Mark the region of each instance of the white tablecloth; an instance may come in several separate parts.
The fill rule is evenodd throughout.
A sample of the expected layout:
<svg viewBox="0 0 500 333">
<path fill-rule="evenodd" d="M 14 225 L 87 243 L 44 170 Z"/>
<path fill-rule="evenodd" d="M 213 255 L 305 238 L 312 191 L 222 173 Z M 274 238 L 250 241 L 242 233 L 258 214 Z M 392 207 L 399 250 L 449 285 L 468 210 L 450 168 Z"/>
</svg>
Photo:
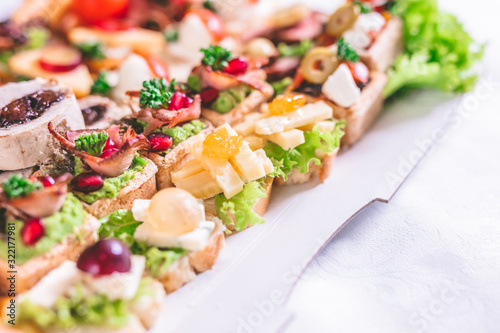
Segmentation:
<svg viewBox="0 0 500 333">
<path fill-rule="evenodd" d="M 464 98 L 462 105 L 463 112 L 445 138 L 430 154 L 410 177 L 389 204 L 376 203 L 361 213 L 333 239 L 309 266 L 286 304 L 295 317 L 281 330 L 287 333 L 300 332 L 500 332 L 500 65 L 500 20 L 499 16 L 500 2 L 489 0 L 470 1 L 442 0 L 441 5 L 459 15 L 469 29 L 481 39 L 489 41 L 482 72 L 486 80 L 479 84 L 477 90 Z"/>
</svg>

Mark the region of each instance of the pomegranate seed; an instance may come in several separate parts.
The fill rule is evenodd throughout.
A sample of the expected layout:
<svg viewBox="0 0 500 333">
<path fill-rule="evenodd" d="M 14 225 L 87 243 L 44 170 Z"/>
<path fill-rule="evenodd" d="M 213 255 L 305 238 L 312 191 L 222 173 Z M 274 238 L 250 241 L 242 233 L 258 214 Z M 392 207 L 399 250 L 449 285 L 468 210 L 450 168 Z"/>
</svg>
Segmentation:
<svg viewBox="0 0 500 333">
<path fill-rule="evenodd" d="M 82 173 L 75 177 L 71 182 L 71 184 L 74 190 L 85 193 L 88 193 L 96 191 L 102 188 L 104 183 L 103 179 L 100 175 L 93 173 Z"/>
<path fill-rule="evenodd" d="M 53 177 L 49 176 L 40 176 L 39 178 L 38 176 L 38 181 L 40 181 L 44 187 L 50 187 L 54 185 L 55 183 L 55 181 Z"/>
<path fill-rule="evenodd" d="M 120 149 L 116 148 L 109 148 L 111 149 L 103 150 L 103 151 L 101 155 L 99 156 L 102 158 L 106 158 L 110 156 L 114 153 L 118 151 Z"/>
<path fill-rule="evenodd" d="M 108 150 L 111 149 L 118 148 L 116 144 L 111 138 L 112 137 L 108 137 L 108 138 L 103 149 L 103 152 Z"/>
<path fill-rule="evenodd" d="M 248 65 L 247 61 L 243 58 L 239 57 L 241 58 L 236 58 L 228 62 L 228 64 L 223 70 L 224 73 L 230 74 L 235 76 L 244 74 L 247 70 L 248 69 Z"/>
<path fill-rule="evenodd" d="M 166 150 L 170 149 L 173 143 L 173 139 L 169 136 L 165 134 L 161 133 L 151 133 L 148 137 L 149 143 L 150 141 L 151 151 L 156 152 L 166 151 Z"/>
<path fill-rule="evenodd" d="M 115 272 L 123 273 L 130 272 L 131 268 L 131 252 L 122 242 L 116 239 L 106 239 L 98 241 L 98 242 L 85 250 L 81 255 L 77 262 L 77 267 L 83 271 L 95 275 L 109 275 Z"/>
<path fill-rule="evenodd" d="M 21 236 L 24 244 L 30 246 L 35 244 L 45 233 L 44 227 L 42 224 L 40 219 L 31 219 L 25 222 L 21 230 Z"/>
<path fill-rule="evenodd" d="M 176 92 L 172 97 L 168 107 L 168 110 L 174 110 L 176 111 L 181 109 L 188 108 L 191 102 L 189 98 L 184 93 L 180 92 Z"/>
<path fill-rule="evenodd" d="M 200 94 L 203 104 L 207 105 L 212 103 L 213 102 L 219 97 L 219 93 L 216 89 L 212 88 L 205 88 Z"/>
<path fill-rule="evenodd" d="M 349 69 L 355 81 L 360 83 L 365 84 L 369 81 L 369 71 L 366 65 L 361 62 L 358 62 L 354 63 L 347 63 Z"/>
</svg>

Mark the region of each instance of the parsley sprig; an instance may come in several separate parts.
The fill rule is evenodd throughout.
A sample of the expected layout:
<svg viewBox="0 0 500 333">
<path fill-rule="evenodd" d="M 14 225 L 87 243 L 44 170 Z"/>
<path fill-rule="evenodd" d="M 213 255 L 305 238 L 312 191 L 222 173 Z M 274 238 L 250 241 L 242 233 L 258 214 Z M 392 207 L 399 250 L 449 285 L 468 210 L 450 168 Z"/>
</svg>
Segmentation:
<svg viewBox="0 0 500 333">
<path fill-rule="evenodd" d="M 148 81 L 143 81 L 143 89 L 141 89 L 139 97 L 141 107 L 145 108 L 146 107 L 153 108 L 168 107 L 168 106 L 173 95 L 177 90 L 176 86 L 177 86 L 175 79 L 168 83 L 165 78 L 157 79 L 159 78 L 155 78 Z"/>
<path fill-rule="evenodd" d="M 103 44 L 99 43 L 81 43 L 76 45 L 76 46 L 80 51 L 82 53 L 82 57 L 87 60 L 96 59 L 104 59 L 105 57 L 104 48 Z"/>
<path fill-rule="evenodd" d="M 339 59 L 339 60 L 343 60 L 351 62 L 355 62 L 359 61 L 359 56 L 356 50 L 342 38 L 338 40 L 337 44 L 338 48 L 337 55 Z"/>
<path fill-rule="evenodd" d="M 34 191 L 38 190 L 42 188 L 42 184 L 39 181 L 33 182 L 28 179 L 24 178 L 20 174 L 15 174 L 2 183 L 1 187 L 8 198 L 11 199 L 20 197 L 24 197 L 28 195 Z"/>
<path fill-rule="evenodd" d="M 200 51 L 205 54 L 202 62 L 204 65 L 212 67 L 213 71 L 221 70 L 227 66 L 229 61 L 232 56 L 231 51 L 228 50 L 218 45 L 217 46 L 211 45 L 206 49 L 202 48 Z"/>
<path fill-rule="evenodd" d="M 108 134 L 104 131 L 103 132 L 99 132 L 85 133 L 79 136 L 75 141 L 75 148 L 79 150 L 84 151 L 94 156 L 101 156 L 102 152 L 108 138 Z"/>
<path fill-rule="evenodd" d="M 109 83 L 108 81 L 106 72 L 101 72 L 94 82 L 91 88 L 91 94 L 108 95 L 110 92 L 112 88 Z"/>
<path fill-rule="evenodd" d="M 367 14 L 365 13 L 370 13 L 372 10 L 371 6 L 367 3 L 364 3 L 358 0 L 354 2 L 355 4 L 355 5 L 359 6 L 361 13 Z"/>
</svg>

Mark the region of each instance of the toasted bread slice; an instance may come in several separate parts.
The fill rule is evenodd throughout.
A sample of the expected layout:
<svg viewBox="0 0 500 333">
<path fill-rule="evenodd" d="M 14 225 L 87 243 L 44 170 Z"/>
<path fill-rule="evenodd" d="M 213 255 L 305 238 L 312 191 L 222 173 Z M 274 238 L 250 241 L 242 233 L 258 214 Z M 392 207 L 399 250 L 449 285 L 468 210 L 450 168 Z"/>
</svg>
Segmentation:
<svg viewBox="0 0 500 333">
<path fill-rule="evenodd" d="M 404 48 L 403 25 L 401 18 L 394 17 L 389 21 L 372 46 L 367 50 L 363 52 L 360 52 L 360 59 L 368 66 L 370 70 L 382 72 L 386 72 L 394 63 L 396 59 L 402 52 Z"/>
<path fill-rule="evenodd" d="M 232 110 L 225 114 L 222 114 L 216 111 L 206 108 L 202 108 L 202 117 L 207 119 L 216 127 L 217 127 L 226 123 L 232 125 L 243 120 L 245 115 L 260 108 L 261 104 L 266 102 L 273 95 L 274 91 L 270 84 L 266 83 L 261 91 L 255 90 L 243 101 L 236 107 Z"/>
<path fill-rule="evenodd" d="M 156 192 L 156 180 L 155 175 L 158 169 L 155 163 L 147 159 L 148 163 L 142 172 L 136 174 L 134 178 L 121 190 L 117 197 L 101 199 L 91 204 L 82 203 L 86 211 L 98 218 L 102 218 L 119 209 L 131 209 L 134 199 L 150 199 Z"/>
<path fill-rule="evenodd" d="M 50 271 L 58 266 L 63 262 L 67 260 L 76 260 L 84 249 L 98 240 L 97 231 L 100 225 L 99 221 L 94 216 L 87 214 L 84 223 L 80 226 L 69 236 L 60 243 L 53 247 L 49 252 L 34 258 L 23 264 L 17 266 L 17 271 L 15 291 L 18 294 L 32 287 Z M 0 260 L 0 294 L 4 295 L 7 294 L 10 288 L 10 282 L 6 279 L 11 275 L 7 272 L 10 271 L 7 261 Z"/>
<path fill-rule="evenodd" d="M 325 182 L 328 177 L 330 176 L 333 165 L 338 154 L 339 148 L 336 148 L 333 152 L 326 155 L 321 161 L 321 165 L 317 165 L 312 162 L 309 165 L 309 173 L 300 173 L 298 169 L 294 169 L 285 182 L 280 176 L 275 179 L 275 184 L 279 186 L 286 185 L 292 185 L 301 184 L 313 181 L 317 179 L 321 183 Z"/>
<path fill-rule="evenodd" d="M 347 123 L 346 127 L 344 130 L 345 134 L 341 141 L 343 146 L 347 147 L 352 145 L 361 138 L 374 122 L 376 118 L 382 110 L 384 98 L 383 93 L 384 88 L 387 82 L 387 75 L 380 72 L 371 72 L 371 80 L 367 86 L 362 91 L 360 100 L 355 104 L 348 108 L 341 107 L 328 100 L 325 101 L 332 106 L 334 118 L 339 119 L 345 119 Z"/>
<path fill-rule="evenodd" d="M 196 273 L 201 273 L 212 268 L 220 252 L 225 245 L 224 236 L 224 231 L 225 229 L 221 221 L 217 218 L 207 216 L 207 218 L 215 223 L 215 227 L 210 236 L 209 242 L 205 248 L 199 251 L 193 252 L 188 255 L 183 257 L 177 261 L 169 268 L 167 272 L 158 278 L 158 279 L 163 285 L 167 293 L 171 293 L 191 281 L 196 277 Z"/>
<path fill-rule="evenodd" d="M 270 201 L 273 183 L 274 178 L 270 177 L 267 177 L 263 186 L 266 192 L 266 196 L 258 200 L 254 206 L 253 209 L 254 212 L 261 216 L 263 216 L 267 210 Z M 215 206 L 215 198 L 211 198 L 204 201 L 205 205 L 206 216 L 210 219 L 218 218 L 217 213 Z M 234 231 L 234 224 L 224 226 L 230 231 Z"/>
<path fill-rule="evenodd" d="M 171 180 L 171 171 L 179 170 L 186 160 L 189 155 L 188 144 L 189 140 L 195 137 L 194 136 L 185 141 L 176 146 L 176 147 L 165 156 L 163 156 L 153 152 L 144 153 L 145 156 L 152 161 L 157 166 L 158 170 L 156 174 L 156 185 L 158 190 L 174 186 Z M 204 130 L 195 136 L 205 136 L 213 131 L 213 126 L 208 122 L 208 127 Z"/>
</svg>

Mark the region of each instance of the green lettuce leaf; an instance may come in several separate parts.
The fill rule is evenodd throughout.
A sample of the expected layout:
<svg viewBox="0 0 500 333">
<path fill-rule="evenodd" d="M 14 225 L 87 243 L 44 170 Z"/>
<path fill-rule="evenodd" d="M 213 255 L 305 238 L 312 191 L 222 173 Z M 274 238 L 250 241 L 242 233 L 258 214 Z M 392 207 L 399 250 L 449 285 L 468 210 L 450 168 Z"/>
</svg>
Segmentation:
<svg viewBox="0 0 500 333">
<path fill-rule="evenodd" d="M 484 47 L 476 44 L 472 38 L 464 29 L 461 23 L 453 15 L 439 11 L 437 0 L 398 0 L 393 9 L 394 14 L 401 16 L 404 22 L 405 52 L 398 57 L 394 66 L 389 72 L 390 78 L 384 92 L 387 98 L 403 88 L 432 88 L 450 92 L 460 92 L 471 91 L 478 76 L 470 71 L 473 65 L 482 58 Z"/>
<path fill-rule="evenodd" d="M 118 210 L 100 220 L 101 226 L 98 233 L 100 238 L 115 238 L 119 239 L 128 246 L 133 254 L 142 255 L 146 256 L 146 267 L 153 277 L 157 277 L 163 275 L 175 261 L 179 260 L 183 256 L 187 254 L 187 251 L 182 249 L 164 249 L 150 246 L 144 242 L 137 241 L 133 236 L 137 228 L 142 222 L 136 221 L 133 216 L 131 210 Z"/>
<path fill-rule="evenodd" d="M 316 151 L 321 150 L 327 153 L 331 153 L 340 145 L 340 141 L 344 134 L 343 129 L 345 126 L 345 121 L 341 120 L 336 123 L 335 129 L 331 132 L 322 133 L 317 126 L 311 131 L 304 131 L 305 143 L 289 150 L 285 150 L 278 145 L 271 142 L 264 147 L 266 154 L 273 162 L 275 166 L 275 172 L 279 173 L 285 181 L 292 171 L 297 168 L 301 173 L 305 173 L 309 172 L 309 168 L 310 162 L 320 166 L 321 161 L 317 156 Z"/>
<path fill-rule="evenodd" d="M 247 226 L 251 226 L 264 223 L 264 219 L 253 211 L 253 208 L 259 199 L 266 197 L 266 192 L 262 185 L 262 181 L 253 181 L 244 185 L 243 190 L 228 200 L 224 194 L 218 194 L 215 198 L 215 205 L 218 217 L 221 219 L 224 225 L 234 225 L 234 230 L 239 231 L 244 230 Z"/>
</svg>

